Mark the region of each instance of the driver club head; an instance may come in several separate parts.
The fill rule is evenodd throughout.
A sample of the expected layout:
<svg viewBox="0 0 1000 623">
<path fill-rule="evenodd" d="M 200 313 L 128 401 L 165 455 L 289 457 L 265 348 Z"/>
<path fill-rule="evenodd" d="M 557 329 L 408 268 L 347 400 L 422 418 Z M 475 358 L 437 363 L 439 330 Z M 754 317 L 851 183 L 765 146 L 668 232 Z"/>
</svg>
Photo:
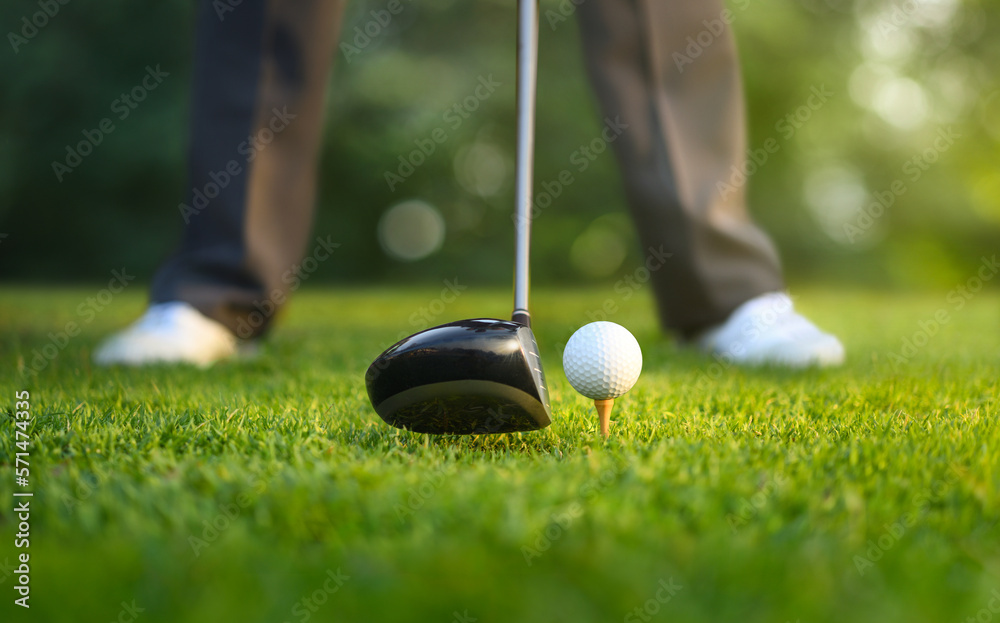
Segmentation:
<svg viewBox="0 0 1000 623">
<path fill-rule="evenodd" d="M 493 319 L 470 319 L 440 325 L 407 337 L 382 353 L 367 369 L 366 384 L 369 398 L 379 416 L 390 425 L 419 433 L 457 434 L 505 433 L 541 429 L 552 423 L 547 389 L 535 339 L 530 328 L 516 322 Z"/>
</svg>

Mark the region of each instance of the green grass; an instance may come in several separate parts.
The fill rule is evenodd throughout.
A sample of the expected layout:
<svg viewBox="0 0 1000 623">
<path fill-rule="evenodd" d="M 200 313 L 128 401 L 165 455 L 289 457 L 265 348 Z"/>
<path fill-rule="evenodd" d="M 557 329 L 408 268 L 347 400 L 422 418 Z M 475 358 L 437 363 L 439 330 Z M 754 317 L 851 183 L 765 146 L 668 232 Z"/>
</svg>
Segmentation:
<svg viewBox="0 0 1000 623">
<path fill-rule="evenodd" d="M 94 369 L 88 358 L 99 337 L 138 314 L 144 302 L 138 288 L 118 296 L 36 376 L 29 375 L 33 354 L 78 316 L 76 307 L 94 291 L 7 289 L 0 293 L 0 444 L 3 467 L 0 483 L 0 557 L 13 561 L 14 391 L 31 391 L 31 615 L 13 606 L 15 577 L 0 568 L 0 620 L 126 621 L 122 602 L 143 608 L 136 621 L 539 621 L 962 621 L 987 607 L 1000 582 L 1000 435 L 997 430 L 1000 297 L 983 293 L 957 312 L 943 294 L 909 295 L 814 290 L 801 293 L 799 308 L 845 338 L 850 361 L 838 371 L 725 370 L 661 337 L 646 290 L 624 302 L 609 290 L 537 292 L 535 327 L 552 391 L 554 423 L 544 431 L 503 436 L 433 437 L 407 433 L 383 425 L 367 403 L 362 374 L 373 357 L 412 327 L 409 317 L 437 297 L 436 288 L 389 291 L 310 291 L 299 293 L 258 360 L 220 364 L 208 370 L 162 367 L 148 370 Z M 561 371 L 560 346 L 609 295 L 622 309 L 609 318 L 630 328 L 644 347 L 645 366 L 638 384 L 616 407 L 610 442 L 601 441 L 591 404 L 573 392 Z M 505 291 L 468 291 L 434 320 L 506 314 L 509 296 Z M 889 357 L 942 307 L 950 319 L 907 363 Z M 322 591 L 329 571 L 349 576 L 332 595 Z M 659 589 L 673 580 L 675 595 Z"/>
</svg>

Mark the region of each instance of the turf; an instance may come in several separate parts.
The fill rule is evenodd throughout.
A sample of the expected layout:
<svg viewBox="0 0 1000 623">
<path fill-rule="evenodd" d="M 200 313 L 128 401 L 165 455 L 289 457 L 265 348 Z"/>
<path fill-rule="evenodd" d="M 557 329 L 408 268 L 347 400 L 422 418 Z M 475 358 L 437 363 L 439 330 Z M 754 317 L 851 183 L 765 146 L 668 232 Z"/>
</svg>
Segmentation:
<svg viewBox="0 0 1000 623">
<path fill-rule="evenodd" d="M 0 620 L 67 621 L 393 621 L 954 621 L 993 615 L 1000 584 L 1000 435 L 997 430 L 1000 297 L 982 292 L 958 310 L 945 293 L 899 295 L 821 290 L 802 291 L 797 304 L 822 325 L 843 336 L 850 352 L 846 367 L 830 371 L 739 370 L 687 351 L 660 335 L 646 289 L 626 299 L 611 289 L 547 291 L 535 295 L 535 327 L 551 389 L 555 422 L 543 431 L 501 436 L 446 437 L 411 434 L 383 425 L 367 403 L 362 377 L 368 363 L 397 337 L 427 325 L 421 307 L 438 323 L 465 317 L 506 315 L 507 292 L 472 289 L 445 306 L 434 289 L 299 292 L 258 358 L 209 368 L 95 369 L 88 360 L 98 337 L 137 315 L 144 302 L 136 286 L 91 315 L 78 309 L 95 291 L 6 289 L 0 292 L 0 444 L 4 474 L 1 480 Z M 631 328 L 644 348 L 644 373 L 633 391 L 617 403 L 609 442 L 600 440 L 592 405 L 572 391 L 561 371 L 560 346 L 608 300 L 619 309 L 608 318 Z M 31 611 L 14 607 L 13 491 L 30 490 Z M 30 486 L 15 487 L 13 474 L 15 390 L 31 391 Z M 51 360 L 43 352 L 71 320 L 84 326 Z"/>
</svg>

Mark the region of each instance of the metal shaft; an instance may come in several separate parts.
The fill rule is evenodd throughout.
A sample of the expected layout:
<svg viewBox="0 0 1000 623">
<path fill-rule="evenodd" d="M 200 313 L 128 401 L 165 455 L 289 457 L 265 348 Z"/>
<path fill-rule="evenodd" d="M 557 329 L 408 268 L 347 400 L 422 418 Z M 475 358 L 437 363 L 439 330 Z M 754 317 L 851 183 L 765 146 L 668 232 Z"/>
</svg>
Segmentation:
<svg viewBox="0 0 1000 623">
<path fill-rule="evenodd" d="M 515 267 L 513 320 L 530 327 L 530 317 L 528 311 L 530 239 L 534 150 L 534 137 L 538 42 L 538 11 L 537 0 L 518 0 L 517 69 L 517 131 L 516 164 Z"/>
</svg>

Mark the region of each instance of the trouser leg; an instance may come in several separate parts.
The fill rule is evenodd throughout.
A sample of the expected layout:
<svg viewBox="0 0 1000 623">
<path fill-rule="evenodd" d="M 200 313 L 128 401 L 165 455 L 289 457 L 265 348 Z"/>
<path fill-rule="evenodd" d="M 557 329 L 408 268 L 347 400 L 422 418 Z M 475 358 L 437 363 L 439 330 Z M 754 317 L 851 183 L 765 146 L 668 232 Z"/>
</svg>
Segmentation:
<svg viewBox="0 0 1000 623">
<path fill-rule="evenodd" d="M 688 42 L 722 14 L 724 7 L 722 0 L 586 0 L 577 7 L 588 71 L 604 115 L 629 125 L 614 145 L 632 215 L 647 255 L 660 248 L 672 255 L 650 274 L 663 326 L 686 337 L 724 320 L 736 307 L 755 296 L 784 288 L 780 266 L 774 246 L 747 214 L 743 187 L 720 189 L 719 182 L 729 182 L 733 166 L 742 167 L 746 149 L 744 102 L 735 44 L 728 26 L 693 62 L 677 67 L 674 51 L 683 54 Z"/>
<path fill-rule="evenodd" d="M 181 210 L 185 223 L 181 244 L 155 275 L 151 293 L 151 302 L 185 301 L 245 338 L 262 334 L 288 292 L 293 268 L 305 251 L 312 221 L 326 85 L 344 4 L 343 0 L 245 0 L 220 16 L 213 2 L 202 0 L 199 5 L 191 107 L 189 155 L 189 193 Z"/>
</svg>

